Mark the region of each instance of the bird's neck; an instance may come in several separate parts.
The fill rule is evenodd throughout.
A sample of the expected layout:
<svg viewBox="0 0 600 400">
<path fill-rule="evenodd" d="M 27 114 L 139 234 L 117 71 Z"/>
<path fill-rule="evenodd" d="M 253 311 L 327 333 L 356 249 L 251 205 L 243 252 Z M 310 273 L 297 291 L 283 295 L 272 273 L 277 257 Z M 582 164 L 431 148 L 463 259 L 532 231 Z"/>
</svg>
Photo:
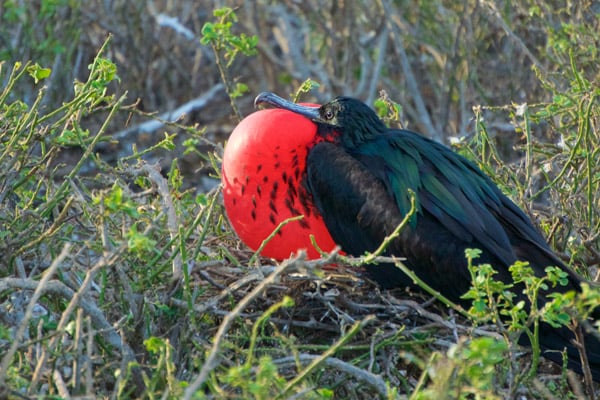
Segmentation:
<svg viewBox="0 0 600 400">
<path fill-rule="evenodd" d="M 315 137 L 315 143 L 325 142 L 329 142 L 339 144 L 341 144 L 341 134 L 339 130 L 335 127 L 330 125 L 322 124 L 318 124 L 317 130 L 317 134 Z"/>
<path fill-rule="evenodd" d="M 317 137 L 316 143 L 324 141 L 335 143 L 340 145 L 349 150 L 354 149 L 364 143 L 372 140 L 385 131 L 386 127 L 381 121 L 371 121 L 371 123 L 366 122 L 358 126 L 350 128 L 343 128 L 319 123 L 316 137 Z"/>
</svg>

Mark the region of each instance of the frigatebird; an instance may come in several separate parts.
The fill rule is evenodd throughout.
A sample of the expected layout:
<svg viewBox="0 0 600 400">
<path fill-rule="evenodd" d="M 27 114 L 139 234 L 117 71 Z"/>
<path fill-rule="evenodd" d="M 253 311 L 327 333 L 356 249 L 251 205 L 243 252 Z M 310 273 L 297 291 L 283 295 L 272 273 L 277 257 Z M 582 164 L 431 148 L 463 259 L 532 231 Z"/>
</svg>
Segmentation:
<svg viewBox="0 0 600 400">
<path fill-rule="evenodd" d="M 512 201 L 472 162 L 441 144 L 409 130 L 388 128 L 371 108 L 359 100 L 348 97 L 338 97 L 319 107 L 300 105 L 286 100 L 270 92 L 263 92 L 256 97 L 255 106 L 268 105 L 301 115 L 317 125 L 316 138 L 308 145 L 305 168 L 302 174 L 303 186 L 310 196 L 309 203 L 323 219 L 333 239 L 348 254 L 358 256 L 374 251 L 397 227 L 411 208 L 411 191 L 416 197 L 416 212 L 397 238 L 388 245 L 384 254 L 405 258 L 404 263 L 421 279 L 450 300 L 464 304 L 463 294 L 469 290 L 471 279 L 465 255 L 466 248 L 480 249 L 482 253 L 477 263 L 490 263 L 498 273 L 494 278 L 507 283 L 513 282 L 508 268 L 518 260 L 528 262 L 536 276 L 544 276 L 546 267 L 555 266 L 566 272 L 567 285 L 551 289 L 558 291 L 580 290 L 583 279 L 563 263 L 551 249 L 542 235 L 523 211 Z M 566 349 L 568 367 L 582 374 L 580 355 L 572 341 L 575 335 L 565 327 L 555 328 L 543 323 L 540 329 L 540 344 L 544 357 L 562 364 L 562 351 Z M 367 266 L 367 273 L 384 288 L 401 287 L 411 283 L 402 271 L 392 265 Z M 594 380 L 600 381 L 600 341 L 592 335 L 585 335 L 585 349 Z M 524 297 L 515 286 L 516 297 Z M 542 293 L 541 302 L 546 300 Z"/>
</svg>

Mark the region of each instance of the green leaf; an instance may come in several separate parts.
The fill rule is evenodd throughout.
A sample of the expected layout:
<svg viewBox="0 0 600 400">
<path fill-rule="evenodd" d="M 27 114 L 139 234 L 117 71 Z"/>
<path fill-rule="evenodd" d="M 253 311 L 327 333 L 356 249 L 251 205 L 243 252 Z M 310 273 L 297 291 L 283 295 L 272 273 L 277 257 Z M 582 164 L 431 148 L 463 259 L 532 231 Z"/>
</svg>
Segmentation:
<svg viewBox="0 0 600 400">
<path fill-rule="evenodd" d="M 26 68 L 29 75 L 33 77 L 35 84 L 36 84 L 40 81 L 50 76 L 51 72 L 51 68 L 43 68 L 37 63 Z"/>
<path fill-rule="evenodd" d="M 216 40 L 217 36 L 217 34 L 213 23 L 209 22 L 208 22 L 206 23 L 205 23 L 201 30 L 201 34 L 202 36 L 200 40 L 201 44 L 205 45 L 209 45 L 211 42 Z"/>
<path fill-rule="evenodd" d="M 126 234 L 128 246 L 128 250 L 131 252 L 136 253 L 140 256 L 154 252 L 157 242 L 142 233 L 137 231 L 137 227 L 134 223 Z"/>
</svg>

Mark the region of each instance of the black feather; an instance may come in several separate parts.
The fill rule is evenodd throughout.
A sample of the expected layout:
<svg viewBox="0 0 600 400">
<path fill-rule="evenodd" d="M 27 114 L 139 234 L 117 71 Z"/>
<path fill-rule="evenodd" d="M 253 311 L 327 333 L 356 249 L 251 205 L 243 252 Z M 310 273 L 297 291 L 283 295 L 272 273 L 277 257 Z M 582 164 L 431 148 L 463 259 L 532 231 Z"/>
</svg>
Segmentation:
<svg viewBox="0 0 600 400">
<path fill-rule="evenodd" d="M 476 165 L 442 145 L 413 132 L 387 128 L 371 108 L 358 100 L 346 97 L 337 98 L 317 109 L 298 106 L 287 107 L 285 101 L 268 94 L 256 98 L 304 115 L 318 124 L 318 133 L 324 141 L 316 143 L 307 156 L 306 185 L 333 238 L 347 253 L 358 256 L 374 251 L 397 226 L 410 209 L 410 190 L 416 194 L 417 211 L 399 237 L 387 247 L 386 254 L 406 258 L 405 264 L 430 286 L 453 301 L 465 304 L 461 296 L 469 290 L 471 282 L 464 251 L 469 247 L 483 250 L 478 262 L 491 264 L 499 273 L 493 278 L 512 283 L 509 267 L 518 260 L 528 261 L 536 277 L 544 276 L 546 267 L 555 266 L 566 272 L 568 277 L 568 285 L 552 289 L 558 291 L 581 290 L 582 279 L 558 258 L 529 219 Z M 561 364 L 561 351 L 566 348 L 569 368 L 582 372 L 580 356 L 572 341 L 574 337 L 570 330 L 541 324 L 540 344 L 546 357 Z M 411 284 L 401 271 L 392 265 L 368 266 L 367 272 L 385 289 Z M 585 335 L 585 345 L 594 380 L 600 381 L 600 342 L 595 336 Z M 516 298 L 526 300 L 521 287 L 515 286 Z M 540 297 L 540 307 L 545 300 L 543 292 Z"/>
</svg>

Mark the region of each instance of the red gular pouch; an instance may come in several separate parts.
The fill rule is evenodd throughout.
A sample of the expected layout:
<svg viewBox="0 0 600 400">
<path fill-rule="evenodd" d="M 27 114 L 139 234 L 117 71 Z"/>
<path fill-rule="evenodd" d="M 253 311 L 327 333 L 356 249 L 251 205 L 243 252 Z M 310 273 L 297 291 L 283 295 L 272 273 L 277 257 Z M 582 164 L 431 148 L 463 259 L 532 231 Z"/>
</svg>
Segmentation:
<svg viewBox="0 0 600 400">
<path fill-rule="evenodd" d="M 223 196 L 226 213 L 233 228 L 242 241 L 255 252 L 265 239 L 273 233 L 279 224 L 293 217 L 303 216 L 298 220 L 289 222 L 278 231 L 262 250 L 261 256 L 282 260 L 302 249 L 306 249 L 309 260 L 319 258 L 320 254 L 313 245 L 309 236 L 313 235 L 317 245 L 322 251 L 331 252 L 336 246 L 330 234 L 303 183 L 306 165 L 306 157 L 310 148 L 321 139 L 317 138 L 317 126 L 307 118 L 284 109 L 265 109 L 253 113 L 242 120 L 233 131 L 226 145 L 222 165 Z M 313 104 L 304 105 L 319 107 Z"/>
</svg>

